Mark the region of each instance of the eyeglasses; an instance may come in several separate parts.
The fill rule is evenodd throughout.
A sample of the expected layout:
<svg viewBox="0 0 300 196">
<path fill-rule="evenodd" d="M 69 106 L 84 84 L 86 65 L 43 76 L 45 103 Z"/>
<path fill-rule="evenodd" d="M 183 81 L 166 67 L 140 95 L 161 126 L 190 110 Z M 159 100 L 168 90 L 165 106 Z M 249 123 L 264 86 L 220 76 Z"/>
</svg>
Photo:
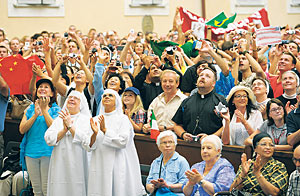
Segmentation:
<svg viewBox="0 0 300 196">
<path fill-rule="evenodd" d="M 266 146 L 273 148 L 275 147 L 275 144 L 271 143 L 267 144 L 269 143 L 259 143 L 258 145 L 262 146 L 263 147 L 268 147 Z"/>
<path fill-rule="evenodd" d="M 246 95 L 235 95 L 234 98 L 239 98 L 237 99 L 244 98 L 245 99 L 249 97 Z"/>
<path fill-rule="evenodd" d="M 292 159 L 295 164 L 298 162 L 300 163 L 300 159 L 298 159 L 294 157 Z"/>
<path fill-rule="evenodd" d="M 278 111 L 280 111 L 278 112 L 282 111 L 283 108 L 281 107 L 276 107 L 278 108 L 273 108 L 269 111 L 274 113 Z"/>
<path fill-rule="evenodd" d="M 175 143 L 174 141 L 166 141 L 159 143 L 162 145 L 167 145 L 167 144 L 171 145 Z"/>
</svg>

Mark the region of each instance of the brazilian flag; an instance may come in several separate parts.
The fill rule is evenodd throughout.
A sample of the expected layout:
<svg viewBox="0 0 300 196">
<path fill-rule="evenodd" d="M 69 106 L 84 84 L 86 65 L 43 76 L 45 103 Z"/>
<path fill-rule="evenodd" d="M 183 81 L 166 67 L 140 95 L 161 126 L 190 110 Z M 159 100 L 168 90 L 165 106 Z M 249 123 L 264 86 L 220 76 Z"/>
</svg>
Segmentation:
<svg viewBox="0 0 300 196">
<path fill-rule="evenodd" d="M 187 41 L 184 45 L 180 45 L 174 42 L 168 41 L 163 41 L 159 42 L 155 41 L 150 41 L 150 44 L 152 49 L 154 53 L 160 57 L 161 57 L 162 53 L 164 50 L 166 48 L 170 46 L 178 46 L 183 49 L 184 53 L 189 57 L 193 57 L 193 58 L 197 57 L 199 53 L 198 50 L 194 49 L 193 44 L 194 41 L 190 40 L 191 41 Z"/>
<path fill-rule="evenodd" d="M 227 28 L 228 24 L 232 23 L 232 21 L 233 23 L 236 17 L 236 14 L 228 18 L 226 16 L 223 11 L 222 13 L 221 13 L 206 23 L 206 25 L 208 25 L 219 28 Z"/>
</svg>

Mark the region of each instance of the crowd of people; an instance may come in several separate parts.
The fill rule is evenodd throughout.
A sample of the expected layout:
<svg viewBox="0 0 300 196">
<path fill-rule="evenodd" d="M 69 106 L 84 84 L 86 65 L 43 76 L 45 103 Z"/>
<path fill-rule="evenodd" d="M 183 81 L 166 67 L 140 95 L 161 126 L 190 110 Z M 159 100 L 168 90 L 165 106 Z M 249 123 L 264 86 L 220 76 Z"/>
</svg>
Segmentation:
<svg viewBox="0 0 300 196">
<path fill-rule="evenodd" d="M 259 26 L 250 23 L 247 30 L 239 31 L 233 30 L 213 41 L 211 29 L 207 28 L 207 38 L 198 41 L 192 30 L 184 32 L 177 8 L 175 15 L 173 26 L 166 36 L 151 32 L 131 32 L 122 38 L 116 31 L 98 32 L 92 27 L 86 36 L 72 24 L 64 34 L 45 31 L 21 38 L 6 39 L 4 30 L 0 29 L 0 57 L 4 58 L 13 55 L 21 55 L 24 59 L 36 54 L 45 64 L 41 67 L 33 63 L 32 68 L 33 75 L 29 87 L 32 97 L 32 104 L 24 111 L 24 115 L 20 123 L 20 133 L 24 135 L 21 145 L 21 161 L 28 172 L 35 196 L 69 195 L 88 196 L 104 195 L 106 196 L 159 194 L 178 195 L 212 195 L 221 191 L 233 191 L 247 192 L 253 195 L 300 195 L 299 173 L 300 169 L 300 89 L 299 85 L 300 67 L 300 24 L 291 29 L 287 26 L 281 27 L 282 43 L 274 45 L 257 46 L 255 36 Z M 154 113 L 160 134 L 156 142 L 161 155 L 153 161 L 145 188 L 142 183 L 139 162 L 133 139 L 135 133 L 150 134 L 153 123 L 149 120 Z M 236 174 L 230 160 L 221 157 L 222 145 L 253 146 L 254 158 L 247 160 L 245 153 L 241 158 L 241 165 Z M 201 142 L 201 148 L 201 162 L 191 166 L 183 156 L 176 152 L 177 138 L 190 142 Z M 1 162 L 4 148 L 3 135 L 5 114 L 10 95 L 9 86 L 0 74 L 0 158 Z M 297 168 L 289 177 L 285 165 L 272 157 L 275 150 L 294 150 L 293 161 Z M 0 181 L 1 195 L 7 196 L 10 192 L 11 177 Z M 190 44 L 189 53 L 182 45 Z M 13 194 L 18 195 L 18 190 L 13 190 Z"/>
</svg>

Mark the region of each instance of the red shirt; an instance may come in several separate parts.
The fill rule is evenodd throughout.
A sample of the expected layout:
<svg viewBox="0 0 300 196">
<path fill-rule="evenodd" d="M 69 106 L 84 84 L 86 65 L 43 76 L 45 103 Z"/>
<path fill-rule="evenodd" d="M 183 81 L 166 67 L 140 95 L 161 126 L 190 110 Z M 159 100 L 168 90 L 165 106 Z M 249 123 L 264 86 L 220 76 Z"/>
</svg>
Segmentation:
<svg viewBox="0 0 300 196">
<path fill-rule="evenodd" d="M 283 89 L 281 80 L 280 82 L 277 82 L 277 81 L 279 77 L 280 76 L 272 76 L 271 78 L 270 76 L 269 82 L 270 80 L 270 84 L 272 88 L 274 94 L 274 98 L 281 96 L 283 93 Z"/>
</svg>

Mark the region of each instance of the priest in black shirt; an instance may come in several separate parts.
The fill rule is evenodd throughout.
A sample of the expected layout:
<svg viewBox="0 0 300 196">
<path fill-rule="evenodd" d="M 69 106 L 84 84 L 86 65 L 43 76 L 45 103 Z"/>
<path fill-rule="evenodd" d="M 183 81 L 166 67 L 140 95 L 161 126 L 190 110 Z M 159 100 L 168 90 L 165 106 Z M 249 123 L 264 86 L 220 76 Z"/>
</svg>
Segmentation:
<svg viewBox="0 0 300 196">
<path fill-rule="evenodd" d="M 200 74 L 198 78 L 197 83 L 198 93 L 195 94 L 184 100 L 172 119 L 175 123 L 174 132 L 180 137 L 186 141 L 195 141 L 207 135 L 214 134 L 220 136 L 223 128 L 222 123 L 222 119 L 214 112 L 215 108 L 220 102 L 227 107 L 227 102 L 223 96 L 216 93 L 214 89 L 216 81 L 216 73 L 213 69 L 206 67 Z"/>
</svg>

